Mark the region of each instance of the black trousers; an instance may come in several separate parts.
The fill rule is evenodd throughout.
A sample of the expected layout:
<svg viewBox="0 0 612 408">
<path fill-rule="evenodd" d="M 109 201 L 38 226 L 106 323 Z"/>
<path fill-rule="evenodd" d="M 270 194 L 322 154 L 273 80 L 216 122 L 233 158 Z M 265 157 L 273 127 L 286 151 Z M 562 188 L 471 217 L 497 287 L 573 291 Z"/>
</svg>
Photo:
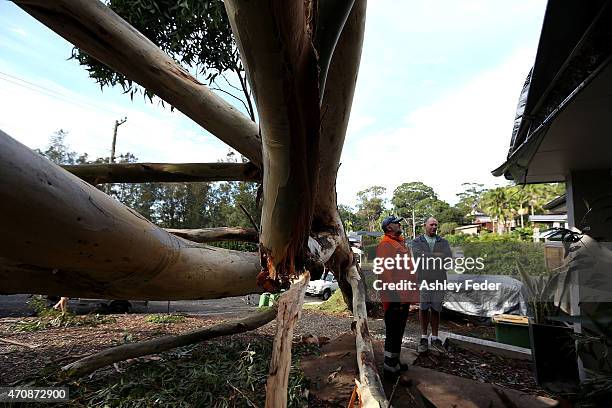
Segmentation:
<svg viewBox="0 0 612 408">
<path fill-rule="evenodd" d="M 408 316 L 409 306 L 408 304 L 394 303 L 390 303 L 388 308 L 385 312 L 384 316 L 386 333 L 385 340 L 385 357 L 398 358 L 401 350 L 402 341 Z"/>
</svg>

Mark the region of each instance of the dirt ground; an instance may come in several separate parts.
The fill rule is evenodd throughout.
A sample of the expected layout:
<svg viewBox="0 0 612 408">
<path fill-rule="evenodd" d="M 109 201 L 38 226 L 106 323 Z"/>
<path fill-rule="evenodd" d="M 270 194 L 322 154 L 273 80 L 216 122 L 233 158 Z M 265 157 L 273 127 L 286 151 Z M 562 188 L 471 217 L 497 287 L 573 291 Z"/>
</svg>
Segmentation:
<svg viewBox="0 0 612 408">
<path fill-rule="evenodd" d="M 438 406 L 474 407 L 487 406 L 495 407 L 502 406 L 491 387 L 503 390 L 508 395 L 522 402 L 521 407 L 546 406 L 537 400 L 537 396 L 548 397 L 550 396 L 535 384 L 528 364 L 487 354 L 476 354 L 458 349 L 450 349 L 447 355 L 440 357 L 434 357 L 428 353 L 426 357 L 420 355 L 409 369 L 407 374 L 396 381 L 381 378 L 387 395 L 394 406 L 402 408 L 419 407 L 418 397 L 429 397 L 416 390 L 433 384 L 444 383 L 440 389 L 433 392 L 435 397 L 442 392 L 454 389 L 455 397 L 451 391 Z M 320 355 L 304 358 L 300 363 L 305 374 L 311 381 L 311 407 L 346 407 L 355 384 L 354 379 L 359 376 L 356 360 L 355 339 L 352 333 L 345 333 L 322 347 Z M 373 345 L 378 369 L 382 373 L 383 341 L 374 341 Z M 416 354 L 409 350 L 402 350 L 402 359 L 409 364 L 409 357 Z M 453 403 L 452 398 L 457 398 L 458 404 Z M 487 405 L 491 401 L 495 402 L 491 405 Z"/>
<path fill-rule="evenodd" d="M 185 316 L 182 321 L 173 323 L 153 323 L 146 321 L 147 315 L 133 315 L 111 315 L 108 322 L 92 326 L 53 328 L 29 332 L 16 332 L 10 329 L 17 321 L 29 321 L 37 318 L 0 318 L 0 338 L 25 344 L 24 346 L 0 342 L 0 387 L 20 382 L 37 375 L 45 368 L 56 368 L 90 354 L 122 343 L 139 341 L 213 325 L 222 321 L 222 317 Z M 483 382 L 499 385 L 534 394 L 543 393 L 534 382 L 529 363 L 503 359 L 489 354 L 478 355 L 461 349 L 451 349 L 446 358 L 424 357 L 416 360 L 415 365 Z M 341 316 L 327 314 L 305 309 L 294 334 L 296 342 L 311 335 L 332 340 L 350 331 L 351 316 L 347 315 Z M 343 368 L 355 360 L 353 343 L 353 354 L 343 351 L 341 355 L 330 354 L 323 365 L 319 360 L 314 368 L 304 370 L 307 377 L 328 376 L 336 371 L 336 376 L 346 376 L 345 381 L 338 382 L 340 389 L 332 391 L 340 405 L 346 406 L 346 394 L 350 395 L 356 374 Z M 469 325 L 465 322 L 444 321 L 442 325 L 443 330 L 486 338 L 491 338 L 492 328 Z M 404 345 L 413 349 L 420 334 L 416 315 L 412 314 L 409 320 Z M 380 346 L 384 333 L 384 323 L 382 319 L 371 319 L 370 330 Z M 249 336 L 263 335 L 269 337 L 274 336 L 275 326 L 274 321 L 249 334 Z M 319 401 L 318 406 L 337 406 L 333 398 L 328 402 Z M 319 398 L 314 391 L 313 402 Z"/>
<path fill-rule="evenodd" d="M 147 315 L 126 314 L 109 316 L 112 321 L 94 326 L 85 326 L 47 329 L 30 332 L 14 332 L 9 328 L 19 321 L 36 321 L 37 318 L 0 318 L 0 338 L 33 346 L 29 347 L 0 342 L 0 386 L 10 384 L 34 375 L 46 366 L 65 365 L 77 359 L 98 351 L 127 342 L 135 342 L 172 334 L 176 334 L 198 328 L 205 327 L 221 322 L 221 317 L 208 317 L 186 316 L 183 321 L 164 324 L 146 322 Z M 339 317 L 305 310 L 294 334 L 298 337 L 310 334 L 332 338 L 350 329 L 350 317 Z M 254 331 L 257 333 L 274 336 L 276 323 L 272 322 Z"/>
</svg>

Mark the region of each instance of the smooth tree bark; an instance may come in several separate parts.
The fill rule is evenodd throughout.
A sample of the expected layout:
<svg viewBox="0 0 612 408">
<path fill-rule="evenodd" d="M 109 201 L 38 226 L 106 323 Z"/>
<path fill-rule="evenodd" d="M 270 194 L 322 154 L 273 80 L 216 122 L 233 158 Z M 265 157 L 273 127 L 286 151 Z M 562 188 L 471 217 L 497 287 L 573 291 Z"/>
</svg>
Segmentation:
<svg viewBox="0 0 612 408">
<path fill-rule="evenodd" d="M 276 0 L 265 2 L 238 0 L 227 0 L 225 4 L 229 19 L 255 99 L 260 120 L 263 154 L 263 199 L 260 238 L 263 270 L 258 282 L 268 288 L 288 287 L 290 278 L 298 276 L 306 261 L 307 245 L 311 224 L 318 177 L 320 113 L 318 87 L 318 65 L 312 37 L 313 29 L 312 11 L 306 7 L 313 3 Z"/>
<path fill-rule="evenodd" d="M 34 293 L 81 297 L 105 297 L 119 299 L 175 300 L 180 299 L 201 299 L 243 295 L 260 291 L 255 282 L 260 268 L 258 254 L 223 249 L 194 243 L 169 233 L 89 184 L 83 181 L 0 131 L 0 210 L 3 232 L 0 237 L 0 293 Z"/>
<path fill-rule="evenodd" d="M 261 180 L 261 174 L 258 168 L 251 163 L 179 163 L 175 164 L 169 163 L 118 163 L 116 164 L 99 164 L 67 165 L 61 166 L 66 170 L 91 184 L 116 183 L 178 182 L 203 182 L 226 181 L 252 181 L 257 182 Z"/>
<path fill-rule="evenodd" d="M 155 93 L 159 97 L 178 109 L 197 123 L 249 159 L 257 166 L 261 166 L 261 146 L 258 125 L 230 104 L 207 88 L 149 40 L 99 0 L 13 0 L 18 6 L 57 33 L 98 60 Z"/>
<path fill-rule="evenodd" d="M 126 344 L 104 350 L 73 362 L 61 368 L 68 377 L 81 377 L 89 374 L 98 369 L 120 361 L 158 353 L 175 348 L 223 336 L 241 333 L 259 328 L 273 320 L 277 314 L 277 308 L 274 306 L 254 313 L 246 317 L 225 322 L 209 327 L 197 329 L 178 335 L 171 335 L 136 343 Z"/>
<path fill-rule="evenodd" d="M 337 250 L 328 262 L 328 268 L 334 271 L 344 298 L 349 308 L 352 309 L 352 289 L 346 274 L 353 261 L 353 256 L 337 208 L 336 181 L 343 147 L 347 130 L 360 62 L 365 26 L 367 0 L 355 0 L 333 53 L 327 76 L 327 80 L 321 105 L 321 136 L 319 145 L 320 155 L 318 190 L 316 197 L 312 230 L 337 236 L 338 243 Z"/>
<path fill-rule="evenodd" d="M 259 242 L 259 236 L 257 230 L 253 228 L 231 227 L 214 227 L 216 228 L 192 229 L 166 229 L 166 231 L 172 234 L 186 239 L 190 241 L 201 243 L 224 241 L 234 241 L 251 242 L 255 243 Z"/>
</svg>

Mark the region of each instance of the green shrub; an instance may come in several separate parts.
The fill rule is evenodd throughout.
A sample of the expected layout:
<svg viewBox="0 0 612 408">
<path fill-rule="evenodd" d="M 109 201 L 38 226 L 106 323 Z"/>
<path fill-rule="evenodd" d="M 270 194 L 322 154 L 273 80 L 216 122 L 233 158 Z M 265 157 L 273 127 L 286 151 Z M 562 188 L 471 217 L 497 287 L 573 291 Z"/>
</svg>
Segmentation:
<svg viewBox="0 0 612 408">
<path fill-rule="evenodd" d="M 146 317 L 144 321 L 151 323 L 164 324 L 179 323 L 185 321 L 185 316 L 181 315 L 173 314 L 151 314 Z"/>
<path fill-rule="evenodd" d="M 516 262 L 531 275 L 541 275 L 546 273 L 544 257 L 544 243 L 532 241 L 526 227 L 507 234 L 484 233 L 479 235 L 470 235 L 458 234 L 445 237 L 451 245 L 463 249 L 464 257 L 476 258 L 480 257 L 484 259 L 484 269 L 480 271 L 471 271 L 465 273 L 476 273 L 498 275 L 517 275 Z"/>
</svg>

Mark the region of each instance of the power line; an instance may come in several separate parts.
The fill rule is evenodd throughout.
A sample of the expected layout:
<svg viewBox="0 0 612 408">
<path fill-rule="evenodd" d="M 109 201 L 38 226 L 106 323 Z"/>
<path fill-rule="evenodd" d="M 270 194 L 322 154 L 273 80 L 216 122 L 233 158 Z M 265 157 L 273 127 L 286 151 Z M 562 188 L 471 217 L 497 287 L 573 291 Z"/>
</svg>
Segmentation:
<svg viewBox="0 0 612 408">
<path fill-rule="evenodd" d="M 54 90 L 39 85 L 0 71 L 0 80 L 2 80 L 35 92 L 78 106 L 84 108 L 93 108 L 106 111 L 110 113 L 116 114 L 117 112 L 101 106 L 92 104 L 85 101 L 74 100 L 72 97 Z M 9 77 L 4 79 L 2 76 Z"/>
</svg>

